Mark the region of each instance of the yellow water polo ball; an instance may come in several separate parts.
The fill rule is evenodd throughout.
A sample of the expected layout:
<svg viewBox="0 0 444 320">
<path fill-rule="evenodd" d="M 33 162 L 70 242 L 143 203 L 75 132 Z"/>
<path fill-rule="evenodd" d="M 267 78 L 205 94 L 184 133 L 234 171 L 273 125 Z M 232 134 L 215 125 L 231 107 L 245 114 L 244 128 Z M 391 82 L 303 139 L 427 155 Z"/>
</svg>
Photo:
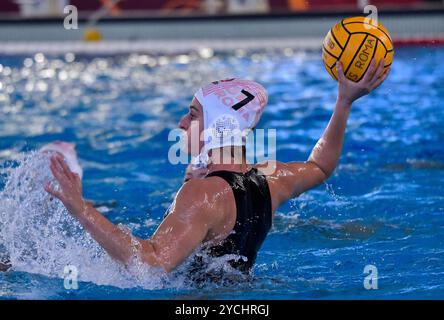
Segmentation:
<svg viewBox="0 0 444 320">
<path fill-rule="evenodd" d="M 375 58 L 377 63 L 384 57 L 385 63 L 384 68 L 387 69 L 391 65 L 394 54 L 394 49 L 392 40 L 388 31 L 384 26 L 369 18 L 359 16 L 344 19 L 331 28 L 323 42 L 322 54 L 324 65 L 327 70 L 332 77 L 337 80 L 336 62 L 339 60 L 342 64 L 344 73 L 348 79 L 356 82 L 360 81 L 368 68 L 372 58 Z"/>
</svg>

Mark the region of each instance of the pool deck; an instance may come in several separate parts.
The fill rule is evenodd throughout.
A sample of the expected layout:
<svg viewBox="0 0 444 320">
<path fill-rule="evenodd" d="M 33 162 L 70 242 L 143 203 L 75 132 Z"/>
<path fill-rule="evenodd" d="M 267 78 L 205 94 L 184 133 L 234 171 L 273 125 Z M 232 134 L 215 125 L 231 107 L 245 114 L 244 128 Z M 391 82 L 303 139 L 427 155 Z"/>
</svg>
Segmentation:
<svg viewBox="0 0 444 320">
<path fill-rule="evenodd" d="M 178 52 L 201 48 L 210 48 L 217 50 L 275 48 L 318 49 L 327 31 L 341 18 L 362 14 L 356 11 L 334 12 L 301 13 L 262 15 L 206 16 L 107 18 L 101 21 L 95 26 L 101 33 L 104 40 L 97 42 L 86 42 L 81 40 L 88 24 L 86 19 L 79 19 L 79 28 L 75 30 L 66 30 L 63 26 L 63 18 L 46 19 L 0 19 L 0 53 L 13 54 L 36 52 L 58 53 L 69 52 L 99 53 L 152 52 Z M 444 10 L 392 11 L 379 12 L 380 22 L 389 29 L 394 40 L 399 43 L 427 43 L 444 44 Z"/>
</svg>

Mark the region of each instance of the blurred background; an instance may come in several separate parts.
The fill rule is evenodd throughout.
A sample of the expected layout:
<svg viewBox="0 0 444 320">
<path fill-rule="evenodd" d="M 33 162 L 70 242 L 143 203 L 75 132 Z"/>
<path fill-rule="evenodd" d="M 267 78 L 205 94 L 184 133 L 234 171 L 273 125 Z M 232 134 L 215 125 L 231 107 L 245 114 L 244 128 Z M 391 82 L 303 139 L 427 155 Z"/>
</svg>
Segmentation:
<svg viewBox="0 0 444 320">
<path fill-rule="evenodd" d="M 350 16 L 364 14 L 363 9 L 366 5 L 373 5 L 377 7 L 380 20 L 390 31 L 396 44 L 444 44 L 444 1 L 440 0 L 241 0 L 59 0 L 1 0 L 0 5 L 0 52 L 14 53 L 45 50 L 49 52 L 82 51 L 131 52 L 149 49 L 163 51 L 194 48 L 198 46 L 211 47 L 215 49 L 264 47 L 294 47 L 308 49 L 316 49 L 327 32 L 339 19 Z M 83 45 L 79 42 L 95 42 L 103 40 L 107 41 L 99 45 Z M 41 41 L 50 41 L 42 45 Z"/>
<path fill-rule="evenodd" d="M 191 14 L 213 15 L 224 14 L 255 13 L 267 14 L 289 12 L 307 12 L 323 10 L 334 11 L 342 10 L 359 9 L 368 4 L 372 4 L 384 9 L 399 9 L 403 10 L 428 9 L 443 9 L 443 0 L 332 0 L 328 1 L 322 0 L 119 0 L 2 0 L 0 3 L 0 10 L 3 16 L 9 17 L 62 16 L 64 6 L 71 4 L 77 7 L 82 16 L 87 16 L 91 12 L 107 6 L 113 16 L 128 17 L 147 15 L 146 16 L 162 14 L 164 15 Z"/>
</svg>

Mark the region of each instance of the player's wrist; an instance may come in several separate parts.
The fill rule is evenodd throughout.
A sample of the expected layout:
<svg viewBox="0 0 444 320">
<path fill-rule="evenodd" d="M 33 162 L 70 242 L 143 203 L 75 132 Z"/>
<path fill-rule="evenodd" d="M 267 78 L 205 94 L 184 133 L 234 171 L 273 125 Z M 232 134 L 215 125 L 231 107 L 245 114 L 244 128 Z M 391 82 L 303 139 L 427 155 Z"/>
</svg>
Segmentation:
<svg viewBox="0 0 444 320">
<path fill-rule="evenodd" d="M 346 97 L 339 95 L 338 95 L 336 104 L 337 108 L 341 108 L 350 109 L 353 102 L 353 99 L 349 98 L 351 97 Z"/>
<path fill-rule="evenodd" d="M 69 204 L 65 204 L 65 205 L 70 213 L 77 218 L 83 214 L 85 214 L 88 208 L 89 203 L 82 197 L 80 199 L 73 201 Z"/>
</svg>

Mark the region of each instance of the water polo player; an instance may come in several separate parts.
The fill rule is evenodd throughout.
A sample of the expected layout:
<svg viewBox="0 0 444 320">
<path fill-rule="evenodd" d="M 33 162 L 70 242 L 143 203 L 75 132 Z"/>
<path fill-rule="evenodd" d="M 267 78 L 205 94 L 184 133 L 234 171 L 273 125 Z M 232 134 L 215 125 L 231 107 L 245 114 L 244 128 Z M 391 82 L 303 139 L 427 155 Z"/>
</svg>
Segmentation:
<svg viewBox="0 0 444 320">
<path fill-rule="evenodd" d="M 116 260 L 127 266 L 137 261 L 148 265 L 161 268 L 169 272 L 179 265 L 198 248 L 202 247 L 212 256 L 222 256 L 239 257 L 229 260 L 230 266 L 247 273 L 254 264 L 258 251 L 272 225 L 273 213 L 284 202 L 321 183 L 331 175 L 340 156 L 347 121 L 352 103 L 360 97 L 369 93 L 384 81 L 388 73 L 383 70 L 384 60 L 378 64 L 373 60 L 363 79 L 356 83 L 345 78 L 341 64 L 337 65 L 339 80 L 337 102 L 327 128 L 313 149 L 307 161 L 283 163 L 276 161 L 252 165 L 245 160 L 245 135 L 256 126 L 267 102 L 267 94 L 262 86 L 252 81 L 236 79 L 214 82 L 197 91 L 186 114 L 178 124 L 187 135 L 187 144 L 198 161 L 188 170 L 186 180 L 178 192 L 166 216 L 151 238 L 145 240 L 136 237 L 112 223 L 83 198 L 80 175 L 72 173 L 60 153 L 51 157 L 50 168 L 61 189 L 57 190 L 48 183 L 44 186 L 46 191 L 61 200 L 70 213 L 79 220 L 87 232 Z M 269 168 L 270 163 L 276 168 L 264 175 L 263 168 Z M 220 161 L 224 156 L 235 158 L 240 161 Z M 230 98 L 235 104 L 227 106 L 222 98 Z M 192 144 L 199 146 L 193 152 Z M 203 142 L 199 137 L 203 132 Z"/>
</svg>

